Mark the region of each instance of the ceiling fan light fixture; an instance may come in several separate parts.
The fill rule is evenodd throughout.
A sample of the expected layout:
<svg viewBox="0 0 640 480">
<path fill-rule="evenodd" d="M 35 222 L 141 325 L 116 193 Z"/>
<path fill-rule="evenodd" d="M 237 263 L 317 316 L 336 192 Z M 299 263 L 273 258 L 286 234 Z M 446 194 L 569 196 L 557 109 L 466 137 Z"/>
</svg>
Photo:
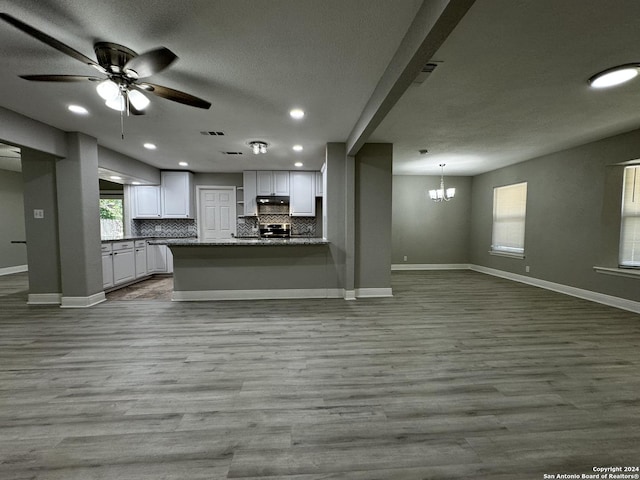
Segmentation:
<svg viewBox="0 0 640 480">
<path fill-rule="evenodd" d="M 120 87 L 116 83 L 109 79 L 108 79 L 96 85 L 96 90 L 98 94 L 103 100 L 108 101 L 116 99 L 120 93 Z"/>
<path fill-rule="evenodd" d="M 605 88 L 619 85 L 628 81 L 636 77 L 639 72 L 640 64 L 626 64 L 607 69 L 592 76 L 589 80 L 590 86 L 594 88 Z"/>
<path fill-rule="evenodd" d="M 125 111 L 126 105 L 125 99 L 123 95 L 122 94 L 118 94 L 117 96 L 111 99 L 106 101 L 105 104 L 108 107 L 114 110 L 121 112 Z"/>
<path fill-rule="evenodd" d="M 150 101 L 147 97 L 140 92 L 136 90 L 129 90 L 127 94 L 129 100 L 135 109 L 139 110 L 143 110 L 149 105 Z"/>
</svg>

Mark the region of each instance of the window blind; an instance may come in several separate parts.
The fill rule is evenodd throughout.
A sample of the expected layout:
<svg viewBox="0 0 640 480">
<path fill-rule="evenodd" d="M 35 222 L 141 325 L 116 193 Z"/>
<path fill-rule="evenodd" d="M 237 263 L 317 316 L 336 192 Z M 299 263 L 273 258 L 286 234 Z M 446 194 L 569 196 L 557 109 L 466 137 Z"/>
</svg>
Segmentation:
<svg viewBox="0 0 640 480">
<path fill-rule="evenodd" d="M 640 166 L 631 166 L 624 169 L 624 177 L 622 203 L 621 228 L 619 257 L 619 262 L 621 266 L 640 266 Z"/>
<path fill-rule="evenodd" d="M 527 182 L 494 188 L 493 222 L 492 241 L 491 250 L 497 252 L 519 254 L 524 254 L 525 223 L 527 190 Z"/>
</svg>

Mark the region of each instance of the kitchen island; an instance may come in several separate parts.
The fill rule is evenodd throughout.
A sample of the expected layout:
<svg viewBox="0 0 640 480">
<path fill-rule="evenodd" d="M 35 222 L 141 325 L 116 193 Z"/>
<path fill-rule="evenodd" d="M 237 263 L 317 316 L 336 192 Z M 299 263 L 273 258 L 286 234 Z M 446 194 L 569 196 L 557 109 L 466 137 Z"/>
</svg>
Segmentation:
<svg viewBox="0 0 640 480">
<path fill-rule="evenodd" d="M 338 288 L 339 282 L 336 266 L 331 253 L 329 242 L 321 238 L 300 237 L 279 239 L 237 238 L 203 241 L 196 239 L 156 239 L 148 243 L 167 245 L 173 253 L 174 279 L 174 289 L 172 297 L 174 301 L 266 299 L 275 298 L 343 298 L 343 291 Z"/>
</svg>

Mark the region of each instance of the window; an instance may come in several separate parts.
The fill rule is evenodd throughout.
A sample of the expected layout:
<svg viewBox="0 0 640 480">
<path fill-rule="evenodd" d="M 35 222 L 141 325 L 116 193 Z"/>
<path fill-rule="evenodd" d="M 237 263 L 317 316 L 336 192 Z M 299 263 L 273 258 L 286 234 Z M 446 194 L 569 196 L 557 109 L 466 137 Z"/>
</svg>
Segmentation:
<svg viewBox="0 0 640 480">
<path fill-rule="evenodd" d="M 102 239 L 122 238 L 124 234 L 123 221 L 123 200 L 120 198 L 100 198 L 100 215 L 101 237 Z"/>
<path fill-rule="evenodd" d="M 620 266 L 635 267 L 640 267 L 640 166 L 631 166 L 624 169 L 624 177 L 622 201 L 621 224 L 619 258 Z"/>
<path fill-rule="evenodd" d="M 494 253 L 518 256 L 524 256 L 525 223 L 527 188 L 527 182 L 494 188 L 493 220 L 492 241 L 491 249 Z"/>
</svg>

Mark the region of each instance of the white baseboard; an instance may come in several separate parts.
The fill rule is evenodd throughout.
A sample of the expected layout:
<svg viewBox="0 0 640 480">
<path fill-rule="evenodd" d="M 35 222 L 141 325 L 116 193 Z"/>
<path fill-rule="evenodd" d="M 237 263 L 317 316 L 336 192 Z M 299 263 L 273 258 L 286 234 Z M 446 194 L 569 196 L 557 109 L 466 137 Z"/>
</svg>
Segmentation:
<svg viewBox="0 0 640 480">
<path fill-rule="evenodd" d="M 391 271 L 402 271 L 425 270 L 465 270 L 470 269 L 470 264 L 391 264 Z"/>
<path fill-rule="evenodd" d="M 61 299 L 61 308 L 85 308 L 93 306 L 103 302 L 107 299 L 104 292 L 100 292 L 90 296 L 84 297 L 67 297 L 63 296 Z"/>
<path fill-rule="evenodd" d="M 43 293 L 39 294 L 28 294 L 27 305 L 58 305 L 61 303 L 61 299 L 62 295 L 59 293 Z"/>
<path fill-rule="evenodd" d="M 250 300 L 273 299 L 293 299 L 326 298 L 342 298 L 344 294 L 342 289 L 324 289 L 279 289 L 257 290 L 216 290 L 194 291 L 174 291 L 172 294 L 172 301 L 207 301 L 230 300 Z"/>
<path fill-rule="evenodd" d="M 356 294 L 355 290 L 345 290 L 344 293 L 344 300 L 351 301 L 356 300 Z"/>
<path fill-rule="evenodd" d="M 0 276 L 9 275 L 11 274 L 20 273 L 28 271 L 28 265 L 24 264 L 26 265 L 21 265 L 6 267 L 0 268 Z"/>
<path fill-rule="evenodd" d="M 354 291 L 357 298 L 366 298 L 387 297 L 391 297 L 393 296 L 391 288 L 358 288 Z"/>
<path fill-rule="evenodd" d="M 636 313 L 640 313 L 640 302 L 625 299 L 618 297 L 560 284 L 509 272 L 476 265 L 470 265 L 471 270 L 523 283 L 576 297 Z"/>
</svg>

